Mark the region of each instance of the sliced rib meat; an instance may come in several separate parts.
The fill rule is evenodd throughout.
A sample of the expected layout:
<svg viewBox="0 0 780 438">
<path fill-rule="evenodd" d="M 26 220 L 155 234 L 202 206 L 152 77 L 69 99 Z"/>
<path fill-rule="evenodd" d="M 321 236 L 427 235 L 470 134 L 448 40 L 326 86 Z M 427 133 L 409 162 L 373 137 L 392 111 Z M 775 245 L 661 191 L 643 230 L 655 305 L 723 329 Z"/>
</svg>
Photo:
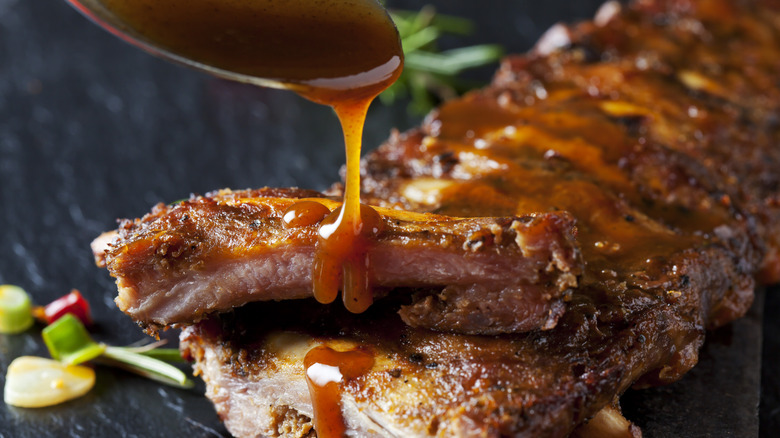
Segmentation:
<svg viewBox="0 0 780 438">
<path fill-rule="evenodd" d="M 225 190 L 205 197 L 195 197 L 172 206 L 159 205 L 152 213 L 136 221 L 125 221 L 107 250 L 95 252 L 116 279 L 120 294 L 116 301 L 121 310 L 152 331 L 171 325 L 192 324 L 212 312 L 225 312 L 249 302 L 307 298 L 312 296 L 312 266 L 317 240 L 317 224 L 288 228 L 281 219 L 287 208 L 302 199 L 312 199 L 332 210 L 341 204 L 312 192 L 274 190 L 236 191 Z M 436 306 L 429 305 L 432 295 L 416 294 L 423 302 L 413 303 L 401 313 L 412 326 L 469 333 L 502 333 L 554 327 L 565 306 L 564 302 L 583 267 L 574 238 L 574 222 L 567 213 L 552 213 L 517 217 L 460 219 L 431 214 L 419 214 L 379 208 L 383 226 L 368 250 L 369 280 L 379 296 L 397 287 L 439 293 Z M 501 306 L 482 302 L 479 290 L 501 298 Z M 467 320 L 459 317 L 465 308 L 473 312 Z"/>
</svg>

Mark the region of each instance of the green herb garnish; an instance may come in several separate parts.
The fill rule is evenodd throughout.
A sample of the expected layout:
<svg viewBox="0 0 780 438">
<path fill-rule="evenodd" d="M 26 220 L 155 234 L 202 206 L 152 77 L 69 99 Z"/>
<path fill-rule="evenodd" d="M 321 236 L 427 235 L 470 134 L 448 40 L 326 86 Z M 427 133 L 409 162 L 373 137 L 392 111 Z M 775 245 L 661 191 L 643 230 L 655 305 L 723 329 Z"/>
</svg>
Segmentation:
<svg viewBox="0 0 780 438">
<path fill-rule="evenodd" d="M 389 11 L 396 25 L 400 35 L 405 56 L 404 70 L 399 79 L 379 96 L 383 103 L 390 104 L 400 97 L 410 96 L 409 111 L 420 114 L 427 112 L 440 101 L 452 98 L 474 86 L 458 77 L 464 70 L 489 64 L 498 60 L 504 53 L 499 45 L 478 45 L 439 52 L 437 41 L 444 34 L 467 35 L 473 32 L 474 26 L 470 19 L 438 14 L 431 5 L 422 8 L 419 12 L 407 11 Z"/>
</svg>

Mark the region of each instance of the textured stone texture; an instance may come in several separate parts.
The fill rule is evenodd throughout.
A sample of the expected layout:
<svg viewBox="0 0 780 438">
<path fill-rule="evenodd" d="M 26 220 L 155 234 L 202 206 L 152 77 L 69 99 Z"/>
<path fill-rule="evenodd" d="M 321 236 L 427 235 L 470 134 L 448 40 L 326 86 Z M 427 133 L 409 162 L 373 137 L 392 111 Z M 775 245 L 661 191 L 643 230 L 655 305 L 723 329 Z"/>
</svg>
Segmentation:
<svg viewBox="0 0 780 438">
<path fill-rule="evenodd" d="M 13 283 L 26 288 L 40 305 L 78 287 L 92 303 L 96 320 L 95 339 L 118 345 L 139 341 L 144 336 L 113 304 L 115 289 L 107 274 L 93 266 L 88 243 L 101 232 L 114 227 L 116 218 L 140 216 L 156 202 L 167 202 L 222 187 L 297 186 L 322 189 L 335 179 L 343 158 L 341 135 L 332 112 L 289 93 L 224 82 L 150 57 L 102 31 L 59 0 L 0 0 L 0 283 Z M 647 429 L 647 436 L 755 436 L 758 428 L 757 413 L 761 335 L 759 306 L 750 318 L 715 333 L 702 355 L 702 364 L 680 384 L 657 390 L 630 393 L 625 405 L 628 416 Z M 0 406 L 0 437 L 124 437 L 221 436 L 226 434 L 200 387 L 190 391 L 173 389 L 118 371 L 98 366 L 98 386 L 84 398 L 51 409 L 29 410 Z M 553 0 L 547 2 L 498 0 L 491 2 L 440 0 L 440 10 L 476 19 L 479 31 L 473 38 L 444 42 L 450 44 L 500 42 L 510 51 L 524 51 L 554 21 L 590 16 L 600 2 Z M 404 130 L 417 122 L 399 105 L 393 108 L 372 107 L 365 135 L 366 149 L 379 144 L 394 126 Z M 10 360 L 23 354 L 47 355 L 37 327 L 20 336 L 0 336 L 0 385 Z M 765 372 L 767 402 L 765 428 L 768 437 L 777 423 L 778 378 Z M 766 347 L 776 370 L 778 326 L 775 321 Z M 418 8 L 421 2 L 398 0 L 389 4 Z M 767 302 L 777 309 L 777 299 L 770 293 Z M 706 422 L 709 428 L 694 428 Z"/>
<path fill-rule="evenodd" d="M 671 385 L 626 393 L 621 402 L 624 415 L 642 428 L 645 437 L 755 437 L 759 435 L 758 406 L 759 399 L 762 320 L 762 310 L 764 303 L 764 291 L 760 291 L 748 315 L 732 324 L 709 333 L 707 341 L 701 351 L 699 364 L 679 381 Z"/>
</svg>

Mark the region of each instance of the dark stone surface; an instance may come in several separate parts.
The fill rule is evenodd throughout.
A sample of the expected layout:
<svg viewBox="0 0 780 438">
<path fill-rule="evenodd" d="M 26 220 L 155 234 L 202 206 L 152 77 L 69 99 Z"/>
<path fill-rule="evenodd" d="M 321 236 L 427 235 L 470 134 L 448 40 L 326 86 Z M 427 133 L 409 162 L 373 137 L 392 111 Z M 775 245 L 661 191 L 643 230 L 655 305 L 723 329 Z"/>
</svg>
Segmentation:
<svg viewBox="0 0 780 438">
<path fill-rule="evenodd" d="M 780 313 L 780 287 L 776 287 L 767 293 L 765 300 L 763 326 L 763 338 L 761 380 L 761 394 L 759 415 L 760 421 L 760 438 L 775 438 L 780 436 Z"/>
<path fill-rule="evenodd" d="M 93 266 L 88 243 L 101 232 L 114 227 L 116 218 L 140 216 L 156 202 L 166 202 L 223 187 L 296 186 L 322 189 L 335 179 L 344 156 L 340 132 L 332 112 L 289 93 L 230 83 L 160 61 L 122 43 L 82 18 L 62 0 L 0 0 L 0 282 L 21 285 L 42 305 L 76 287 L 92 302 L 96 321 L 94 338 L 117 346 L 141 340 L 144 336 L 114 305 L 115 286 L 105 272 Z M 226 434 L 200 387 L 189 391 L 169 388 L 113 369 L 98 367 L 98 386 L 86 396 L 55 408 L 32 410 L 0 406 L 0 437 L 121 437 L 221 436 Z M 632 393 L 625 406 L 629 416 L 647 429 L 647 436 L 756 436 L 760 331 L 760 310 L 758 306 L 752 317 L 715 333 L 702 355 L 701 366 L 678 385 L 658 390 Z M 475 19 L 479 33 L 468 39 L 444 41 L 449 44 L 500 42 L 510 51 L 524 51 L 554 21 L 591 16 L 599 1 L 496 1 L 490 2 L 440 0 L 439 9 Z M 765 367 L 763 436 L 774 436 L 771 428 L 777 425 L 778 378 L 770 371 L 776 368 L 778 322 L 770 318 L 765 354 L 773 360 Z M 403 104 L 390 108 L 375 106 L 369 116 L 365 139 L 367 149 L 379 144 L 394 126 L 404 130 L 419 121 L 405 113 Z M 0 385 L 11 359 L 23 354 L 47 355 L 37 327 L 20 336 L 0 336 Z M 690 425 L 713 421 L 715 406 L 736 407 L 711 434 L 693 433 Z M 390 4 L 419 8 L 419 2 L 397 0 Z M 772 293 L 766 303 L 775 316 L 778 304 Z"/>
<path fill-rule="evenodd" d="M 641 427 L 645 437 L 756 437 L 759 433 L 758 408 L 760 393 L 761 373 L 760 360 L 761 354 L 762 312 L 765 294 L 763 290 L 757 294 L 753 307 L 745 317 L 729 325 L 710 332 L 706 342 L 700 353 L 700 362 L 678 382 L 663 387 L 628 391 L 620 401 L 624 415 Z"/>
</svg>

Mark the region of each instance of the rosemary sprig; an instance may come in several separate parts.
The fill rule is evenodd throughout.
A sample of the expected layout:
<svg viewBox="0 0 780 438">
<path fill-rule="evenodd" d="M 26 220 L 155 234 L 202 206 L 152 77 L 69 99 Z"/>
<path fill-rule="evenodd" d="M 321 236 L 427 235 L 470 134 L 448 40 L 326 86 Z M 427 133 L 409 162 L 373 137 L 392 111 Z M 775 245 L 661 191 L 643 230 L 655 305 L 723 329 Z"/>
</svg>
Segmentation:
<svg viewBox="0 0 780 438">
<path fill-rule="evenodd" d="M 498 60 L 503 54 L 503 49 L 497 45 L 476 45 L 440 52 L 437 42 L 444 34 L 467 35 L 473 32 L 474 26 L 470 20 L 459 17 L 437 14 L 434 8 L 429 5 L 416 12 L 396 10 L 390 12 L 400 34 L 405 55 L 404 71 L 398 81 L 380 95 L 380 100 L 387 105 L 407 95 L 412 99 L 408 108 L 411 112 L 420 114 L 427 112 L 438 102 L 452 98 L 474 85 L 457 77 L 465 70 L 490 64 Z"/>
</svg>

